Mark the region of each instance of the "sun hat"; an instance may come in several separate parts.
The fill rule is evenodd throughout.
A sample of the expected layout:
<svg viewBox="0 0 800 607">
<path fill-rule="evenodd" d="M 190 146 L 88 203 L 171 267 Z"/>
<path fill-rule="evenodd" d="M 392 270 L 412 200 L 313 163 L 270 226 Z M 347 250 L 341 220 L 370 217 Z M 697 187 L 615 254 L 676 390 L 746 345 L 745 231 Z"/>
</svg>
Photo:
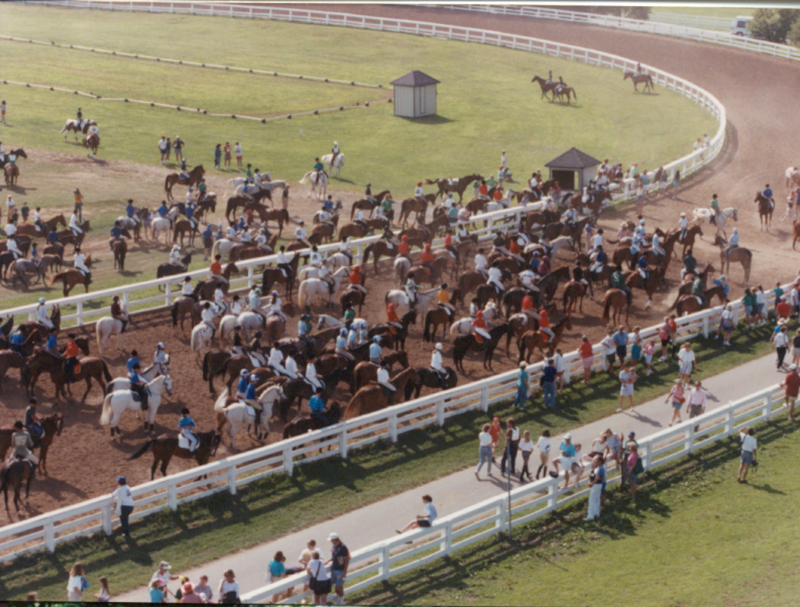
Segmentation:
<svg viewBox="0 0 800 607">
<path fill-rule="evenodd" d="M 336 533 L 331 533 L 328 538 L 329 541 L 334 540 L 338 540 L 339 538 L 338 534 Z"/>
</svg>

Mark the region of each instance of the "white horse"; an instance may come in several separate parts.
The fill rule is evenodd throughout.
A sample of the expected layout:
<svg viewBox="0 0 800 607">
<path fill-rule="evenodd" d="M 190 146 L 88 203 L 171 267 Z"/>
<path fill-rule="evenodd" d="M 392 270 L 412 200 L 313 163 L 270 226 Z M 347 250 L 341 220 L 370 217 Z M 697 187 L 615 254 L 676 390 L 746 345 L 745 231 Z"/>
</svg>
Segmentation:
<svg viewBox="0 0 800 607">
<path fill-rule="evenodd" d="M 319 278 L 319 270 L 316 266 L 312 266 L 304 266 L 298 273 L 298 280 L 301 282 L 309 278 Z"/>
<path fill-rule="evenodd" d="M 111 392 L 104 399 L 100 423 L 104 426 L 110 425 L 112 439 L 115 433 L 121 437 L 121 433 L 118 427 L 121 415 L 126 410 L 130 409 L 137 412 L 137 416 L 141 409 L 141 403 L 138 394 L 131 391 Z M 149 392 L 148 407 L 145 417 L 144 430 L 154 430 L 154 420 L 164 392 L 171 396 L 173 384 L 170 376 L 160 375 L 146 384 Z"/>
<path fill-rule="evenodd" d="M 793 186 L 800 186 L 800 170 L 798 170 L 798 167 L 788 167 L 785 172 L 785 185 L 787 189 L 791 188 Z"/>
<path fill-rule="evenodd" d="M 406 280 L 408 271 L 411 267 L 411 262 L 405 257 L 399 256 L 395 258 L 393 263 L 394 273 L 398 283 L 398 285 L 402 286 Z"/>
<path fill-rule="evenodd" d="M 169 244 L 169 239 L 171 232 L 171 223 L 169 219 L 165 217 L 159 217 L 151 220 L 151 227 L 153 239 L 156 243 L 163 232 L 165 235 L 165 244 Z"/>
<path fill-rule="evenodd" d="M 228 180 L 228 185 L 235 188 L 247 182 L 247 178 L 243 177 L 236 178 L 232 178 Z M 260 172 L 261 181 L 267 183 L 271 181 L 270 173 Z"/>
<path fill-rule="evenodd" d="M 308 171 L 301 179 L 299 183 L 303 185 L 309 182 L 312 184 L 310 197 L 316 195 L 319 200 L 323 200 L 327 194 L 327 188 L 329 180 L 325 173 L 321 173 L 321 177 L 318 184 L 317 182 L 317 171 Z M 317 188 L 319 185 L 319 192 L 317 192 Z"/>
<path fill-rule="evenodd" d="M 152 364 L 143 371 L 139 372 L 139 376 L 144 382 L 148 383 L 157 377 L 163 375 L 169 375 L 169 355 L 167 355 L 167 361 L 165 365 L 159 364 Z M 117 378 L 110 381 L 106 386 L 106 393 L 126 391 L 130 390 L 130 380 L 127 377 L 123 378 Z"/>
<path fill-rule="evenodd" d="M 518 193 L 512 189 L 508 189 L 503 197 L 500 201 L 493 200 L 487 203 L 484 207 L 484 212 L 491 212 L 503 209 L 508 209 L 510 206 L 512 197 Z"/>
<path fill-rule="evenodd" d="M 214 410 L 217 414 L 218 431 L 224 424 L 223 419 L 229 423 L 227 430 L 231 443 L 231 447 L 234 451 L 238 450 L 235 444 L 235 436 L 242 424 L 247 424 L 248 428 L 255 423 L 255 413 L 250 406 L 238 401 L 226 406 L 229 391 L 225 388 L 215 403 Z M 257 432 L 257 438 L 266 437 L 269 432 L 269 421 L 273 415 L 273 409 L 275 402 L 283 400 L 285 396 L 281 386 L 272 385 L 268 387 L 257 397 L 262 407 L 262 412 L 260 422 L 260 428 Z"/>
<path fill-rule="evenodd" d="M 344 253 L 338 252 L 328 257 L 327 262 L 330 269 L 335 272 L 337 270 L 343 267 L 347 268 L 349 272 L 350 264 L 350 260 Z"/>
<path fill-rule="evenodd" d="M 120 228 L 133 230 L 140 223 L 133 218 L 126 216 L 121 216 L 114 220 L 120 224 Z"/>
<path fill-rule="evenodd" d="M 411 309 L 408 296 L 404 290 L 390 290 L 385 297 L 385 304 L 394 303 L 399 317 L 401 317 Z M 439 290 L 437 286 L 435 288 L 417 293 L 417 302 L 414 308 L 419 312 L 424 312 L 435 300 Z"/>
<path fill-rule="evenodd" d="M 324 155 L 319 158 L 321 162 L 329 167 L 330 173 L 338 179 L 345 162 L 345 156 L 343 153 L 339 153 L 336 157 L 335 161 L 332 165 L 333 154 L 329 153 Z"/>
<path fill-rule="evenodd" d="M 340 328 L 345 326 L 343 322 L 332 316 L 325 314 L 320 314 L 317 323 L 317 329 L 318 331 L 324 328 Z M 360 325 L 365 323 L 369 324 L 369 322 L 361 318 L 354 318 L 352 322 L 357 325 Z"/>
<path fill-rule="evenodd" d="M 213 332 L 211 328 L 204 322 L 201 322 L 193 328 L 191 336 L 191 348 L 196 354 L 197 359 L 199 360 L 201 351 L 211 348 L 211 343 Z"/>
<path fill-rule="evenodd" d="M 251 310 L 245 310 L 238 316 L 227 314 L 223 317 L 219 324 L 220 342 L 220 348 L 224 348 L 235 326 L 241 326 L 243 333 L 243 337 L 246 342 L 250 340 L 252 333 L 264 327 L 265 322 L 263 316 Z"/>
<path fill-rule="evenodd" d="M 327 296 L 329 303 L 333 296 L 338 292 L 343 279 L 349 274 L 347 268 L 341 268 L 331 275 L 334 283 L 333 294 L 330 292 L 328 283 L 318 278 L 310 278 L 303 281 L 298 290 L 298 302 L 300 309 L 304 309 L 308 305 L 310 305 L 315 295 Z"/>
<path fill-rule="evenodd" d="M 247 192 L 244 192 L 244 184 L 237 185 L 234 190 L 233 195 L 238 197 L 245 196 L 251 198 L 257 193 L 262 190 L 266 190 L 272 193 L 274 189 L 279 188 L 285 189 L 286 185 L 286 182 L 282 180 L 278 180 L 274 181 L 263 181 L 259 184 L 247 184 Z"/>
<path fill-rule="evenodd" d="M 524 249 L 524 253 L 529 254 L 538 251 L 547 255 L 552 259 L 555 259 L 557 255 L 562 249 L 571 248 L 573 245 L 571 236 L 561 236 L 550 241 L 549 247 L 539 243 L 529 243 Z"/>
<path fill-rule="evenodd" d="M 217 254 L 218 254 L 225 258 L 228 256 L 231 249 L 238 242 L 225 238 L 215 241 L 212 247 L 212 251 L 211 255 L 213 259 Z"/>
<path fill-rule="evenodd" d="M 454 322 L 451 326 L 449 331 L 452 338 L 472 332 L 472 325 L 473 319 L 469 317 L 465 317 Z M 490 326 L 491 322 L 499 317 L 499 311 L 494 302 L 488 302 L 483 311 L 484 318 Z"/>
<path fill-rule="evenodd" d="M 119 349 L 124 351 L 124 335 L 122 331 L 123 324 L 121 320 L 111 317 L 104 317 L 96 322 L 96 335 L 100 356 L 103 357 L 103 346 L 111 335 L 119 335 Z M 125 313 L 127 317 L 127 311 Z"/>
<path fill-rule="evenodd" d="M 732 218 L 734 221 L 738 221 L 738 212 L 736 208 L 731 207 L 721 210 L 716 216 L 714 224 L 717 229 L 717 233 L 722 232 L 727 240 L 727 234 L 725 230 L 725 226 L 728 218 Z M 704 223 L 707 224 L 711 224 L 711 209 L 705 208 L 698 208 L 693 210 L 694 222 L 698 224 Z"/>
<path fill-rule="evenodd" d="M 64 134 L 64 138 L 66 141 L 67 134 L 70 130 L 74 131 L 75 138 L 76 142 L 78 139 L 77 135 L 79 132 L 84 133 L 88 131 L 88 127 L 96 124 L 95 121 L 89 120 L 84 120 L 82 127 L 76 119 L 68 119 L 59 134 Z"/>
</svg>

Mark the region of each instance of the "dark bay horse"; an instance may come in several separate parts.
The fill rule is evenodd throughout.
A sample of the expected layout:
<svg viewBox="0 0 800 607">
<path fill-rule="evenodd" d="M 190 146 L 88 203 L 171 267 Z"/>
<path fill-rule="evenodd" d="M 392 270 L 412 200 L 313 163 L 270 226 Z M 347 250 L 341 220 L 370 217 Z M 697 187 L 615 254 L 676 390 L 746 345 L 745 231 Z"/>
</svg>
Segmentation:
<svg viewBox="0 0 800 607">
<path fill-rule="evenodd" d="M 492 370 L 492 362 L 493 354 L 502 336 L 508 334 L 511 329 L 509 323 L 503 323 L 494 327 L 488 331 L 491 337 L 490 341 L 483 338 L 483 342 L 479 343 L 475 335 L 471 334 L 464 335 L 460 335 L 454 340 L 453 355 L 453 359 L 457 370 L 465 371 L 463 365 L 463 360 L 468 351 L 472 350 L 484 352 L 484 361 L 483 365 L 485 369 Z"/>
<path fill-rule="evenodd" d="M 29 374 L 25 371 L 25 382 L 28 387 L 28 394 L 32 397 L 38 377 L 45 371 L 49 372 L 51 380 L 56 385 L 56 400 L 61 396 L 68 397 L 64 388 L 69 385 L 66 373 L 64 369 L 64 361 L 57 358 L 45 350 L 39 350 L 33 355 L 28 364 Z M 102 359 L 94 357 L 79 358 L 80 370 L 74 373 L 75 381 L 85 380 L 87 388 L 81 399 L 82 403 L 92 388 L 92 378 L 103 388 L 103 395 L 106 396 L 106 384 L 113 379 L 106 364 Z"/>
<path fill-rule="evenodd" d="M 445 390 L 456 387 L 458 382 L 458 376 L 455 370 L 447 366 L 444 366 L 447 378 L 444 382 L 438 372 L 428 367 L 416 367 L 417 378 L 415 382 L 409 385 L 406 394 L 406 399 L 409 399 L 411 395 L 411 389 L 413 389 L 413 399 L 419 398 L 423 386 Z"/>
<path fill-rule="evenodd" d="M 752 261 L 752 253 L 749 249 L 742 247 L 736 247 L 726 253 L 725 249 L 727 245 L 727 241 L 721 235 L 717 234 L 715 238 L 714 244 L 720 247 L 720 258 L 721 266 L 720 271 L 725 274 L 729 274 L 730 270 L 730 262 L 741 263 L 745 274 L 744 282 L 747 283 L 749 279 Z"/>
<path fill-rule="evenodd" d="M 518 338 L 518 346 L 520 354 L 519 362 L 523 361 L 530 362 L 530 357 L 534 350 L 538 349 L 542 352 L 543 356 L 552 354 L 563 336 L 564 331 L 572 329 L 571 321 L 569 316 L 565 316 L 553 325 L 552 331 L 555 337 L 550 341 L 547 336 L 540 331 L 530 330 L 525 332 L 522 336 Z M 546 355 L 545 351 L 545 346 L 549 351 Z"/>
<path fill-rule="evenodd" d="M 543 78 L 538 76 L 534 76 L 531 82 L 535 82 L 539 84 L 541 89 L 541 98 L 548 98 L 546 93 L 551 93 L 553 98 L 551 101 L 555 98 L 554 90 L 558 85 L 559 83 L 550 81 L 550 82 Z"/>
<path fill-rule="evenodd" d="M 635 92 L 638 92 L 638 84 L 644 84 L 644 92 L 653 92 L 653 83 L 651 75 L 642 73 L 635 73 L 632 71 L 625 71 L 623 81 L 624 81 L 630 78 L 633 81 Z"/>
<path fill-rule="evenodd" d="M 308 432 L 321 429 L 338 423 L 341 419 L 343 412 L 341 405 L 336 401 L 332 401 L 323 413 L 325 421 L 322 425 L 317 419 L 307 415 L 299 415 L 285 425 L 283 432 L 283 439 L 299 436 Z"/>
<path fill-rule="evenodd" d="M 60 436 L 64 426 L 64 419 L 62 413 L 57 413 L 46 417 L 40 418 L 41 422 L 40 424 L 44 433 L 42 437 L 35 437 L 31 434 L 34 444 L 34 449 L 40 446 L 39 467 L 43 473 L 47 473 L 46 469 L 47 453 L 56 435 Z M 15 428 L 0 428 L 0 461 L 5 460 L 6 454 L 11 445 L 11 437 L 16 432 Z"/>
<path fill-rule="evenodd" d="M 185 273 L 191 263 L 192 258 L 192 254 L 188 254 L 180 260 L 183 267 L 170 263 L 160 264 L 157 268 L 157 278 L 160 278 Z M 163 290 L 163 286 L 159 285 L 159 290 Z"/>
<path fill-rule="evenodd" d="M 149 440 L 126 460 L 135 460 L 152 448 L 154 459 L 151 469 L 151 481 L 153 478 L 160 462 L 162 475 L 166 476 L 167 467 L 172 457 L 176 457 L 184 459 L 193 459 L 197 461 L 199 466 L 203 466 L 214 456 L 221 441 L 221 435 L 215 430 L 197 434 L 198 443 L 193 455 L 186 449 L 179 447 L 179 440 L 177 434 L 164 434 Z"/>
<path fill-rule="evenodd" d="M 475 181 L 480 181 L 484 178 L 478 174 L 471 174 L 453 181 L 447 178 L 436 179 L 432 180 L 428 179 L 423 180 L 426 185 L 437 185 L 439 189 L 434 198 L 441 196 L 443 198 L 445 193 L 450 192 L 456 192 L 459 196 L 459 203 L 463 202 L 463 194 L 469 185 Z"/>
<path fill-rule="evenodd" d="M 191 171 L 187 180 L 182 180 L 179 173 L 170 173 L 165 179 L 164 187 L 168 200 L 174 200 L 171 191 L 173 186 L 177 184 L 189 187 L 197 184 L 199 180 L 204 174 L 204 169 L 202 165 L 196 165 Z"/>
<path fill-rule="evenodd" d="M 389 407 L 388 399 L 378 385 L 367 385 L 356 392 L 348 404 L 344 413 L 343 419 L 348 420 Z M 396 389 L 395 396 L 395 404 L 402 402 L 407 394 L 407 387 L 415 383 L 417 376 L 416 369 L 408 367 L 389 379 Z"/>
<path fill-rule="evenodd" d="M 762 192 L 757 192 L 754 203 L 758 205 L 758 211 L 762 230 L 766 228 L 768 232 L 770 225 L 772 219 L 772 215 L 774 211 L 774 204 L 770 200 L 763 196 Z"/>
<path fill-rule="evenodd" d="M 28 499 L 30 487 L 34 475 L 32 465 L 26 459 L 16 459 L 9 463 L 7 462 L 0 471 L 0 489 L 4 494 L 6 509 L 8 513 L 8 489 L 10 485 L 14 490 L 14 503 L 17 513 L 19 513 L 20 496 L 22 483 L 26 481 L 25 494 L 25 500 Z"/>
</svg>

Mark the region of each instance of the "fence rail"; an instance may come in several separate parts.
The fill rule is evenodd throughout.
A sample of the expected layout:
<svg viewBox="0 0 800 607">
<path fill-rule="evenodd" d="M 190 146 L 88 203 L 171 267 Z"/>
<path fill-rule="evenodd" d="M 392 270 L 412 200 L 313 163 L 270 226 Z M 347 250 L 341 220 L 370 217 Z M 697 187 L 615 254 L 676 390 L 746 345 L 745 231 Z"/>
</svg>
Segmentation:
<svg viewBox="0 0 800 607">
<path fill-rule="evenodd" d="M 167 508 L 175 510 L 180 504 L 223 491 L 235 494 L 240 486 L 274 474 L 292 474 L 294 466 L 325 457 L 338 456 L 346 458 L 350 450 L 385 438 L 393 442 L 404 432 L 434 424 L 443 425 L 447 418 L 475 409 L 487 411 L 490 405 L 510 398 L 515 391 L 516 372 L 508 372 L 464 386 L 441 392 L 303 436 L 286 440 L 131 488 L 138 507 L 131 519 L 141 518 Z M 120 4 L 70 1 L 66 2 L 30 2 L 58 6 L 224 15 L 285 20 L 407 33 L 490 44 L 578 60 L 613 69 L 634 69 L 635 63 L 624 58 L 578 47 L 495 32 L 427 23 L 282 8 L 223 5 L 201 5 L 168 3 Z M 113 517 L 111 495 L 107 495 L 0 528 L 0 561 L 10 560 L 23 553 L 44 548 L 52 552 L 56 545 L 72 538 L 101 530 L 110 535 Z M 56 300 L 50 303 L 76 306 L 76 313 L 63 316 L 84 325 L 85 319 L 109 312 L 105 303 L 113 294 L 121 294 L 125 306 L 141 307 L 154 302 L 161 304 L 148 310 L 161 309 L 171 304 L 171 285 L 186 275 L 197 278 L 207 276 L 208 270 L 198 270 L 182 275 Z M 708 149 L 692 153 L 664 166 L 668 170 L 679 169 L 684 176 L 701 167 L 718 154 L 724 142 L 725 108 L 709 93 L 689 82 L 659 70 L 651 69 L 658 83 L 682 94 L 707 108 L 721 124 Z M 488 227 L 473 231 L 486 239 L 497 229 L 514 228 L 524 213 L 536 209 L 535 204 L 475 216 L 471 221 L 489 221 Z M 712 309 L 681 318 L 677 337 L 679 341 L 709 334 L 718 321 L 720 309 Z M 248 276 L 231 281 L 233 285 L 254 285 L 254 266 L 275 261 L 275 255 L 237 264 Z M 565 382 L 575 373 L 580 373 L 581 363 L 577 351 L 565 355 Z M 372 236 L 353 243 L 357 258 L 361 258 L 365 246 L 380 239 Z M 26 314 L 33 320 L 36 305 L 29 305 L 7 310 L 5 314 Z M 529 367 L 532 386 L 537 386 L 542 367 L 541 363 Z M 166 293 L 132 300 L 130 294 L 151 292 L 161 285 Z M 596 345 L 594 368 L 605 369 L 605 358 Z M 656 336 L 657 328 L 652 326 L 641 333 L 645 339 Z M 734 305 L 734 321 L 738 319 L 743 304 L 738 300 Z M 324 252 L 338 249 L 338 244 L 319 247 Z M 93 303 L 99 307 L 87 310 L 84 305 Z M 381 575 L 388 577 L 391 572 L 387 569 Z"/>
<path fill-rule="evenodd" d="M 650 21 L 680 25 L 703 29 L 716 30 L 720 30 L 730 32 L 734 21 L 734 17 L 726 17 L 665 12 L 656 12 L 654 11 L 649 14 L 648 19 Z"/>
<path fill-rule="evenodd" d="M 432 527 L 405 533 L 352 552 L 348 573 L 347 594 L 357 592 L 377 583 L 419 567 L 493 535 L 508 532 L 509 517 L 513 526 L 530 522 L 588 495 L 587 478 L 581 484 L 583 488 L 573 493 L 559 488 L 561 478 L 547 478 L 516 488 L 509 496 L 501 494 L 437 520 Z M 638 440 L 640 456 L 647 471 L 667 464 L 696 450 L 727 439 L 744 427 L 765 421 L 782 412 L 783 389 L 777 384 L 723 407 Z M 257 603 L 303 583 L 308 574 L 301 573 L 242 595 L 243 603 Z M 282 602 L 298 602 L 311 593 L 300 593 Z M 607 477 L 610 485 L 620 482 L 619 473 Z M 406 543 L 410 541 L 415 541 L 411 548 Z"/>
</svg>

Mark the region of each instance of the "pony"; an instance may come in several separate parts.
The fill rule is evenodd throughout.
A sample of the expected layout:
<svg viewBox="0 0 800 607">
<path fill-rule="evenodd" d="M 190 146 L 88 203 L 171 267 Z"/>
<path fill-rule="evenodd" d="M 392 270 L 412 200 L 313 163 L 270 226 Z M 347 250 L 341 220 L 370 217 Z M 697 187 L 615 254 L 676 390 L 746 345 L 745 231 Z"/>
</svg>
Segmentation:
<svg viewBox="0 0 800 607">
<path fill-rule="evenodd" d="M 345 154 L 340 152 L 336 156 L 334 161 L 332 153 L 326 154 L 320 157 L 320 160 L 323 164 L 328 166 L 332 176 L 338 179 L 345 162 Z"/>
<path fill-rule="evenodd" d="M 635 92 L 638 92 L 638 84 L 643 83 L 644 85 L 644 92 L 653 92 L 653 81 L 651 75 L 642 73 L 635 73 L 632 71 L 625 71 L 623 81 L 624 81 L 630 78 L 634 85 Z"/>
<path fill-rule="evenodd" d="M 320 295 L 327 296 L 329 304 L 332 299 L 332 295 L 336 293 L 339 289 L 343 279 L 349 274 L 347 268 L 341 268 L 331 275 L 333 282 L 332 290 L 327 283 L 317 278 L 309 278 L 302 282 L 298 290 L 298 304 L 301 309 L 305 309 L 310 306 L 312 300 L 315 295 Z"/>
<path fill-rule="evenodd" d="M 379 385 L 367 385 L 356 392 L 346 407 L 343 417 L 345 421 L 383 409 L 389 406 L 388 400 Z M 414 385 L 417 379 L 417 373 L 414 368 L 408 367 L 389 379 L 396 389 L 395 395 L 398 403 L 404 399 L 408 385 Z"/>
<path fill-rule="evenodd" d="M 118 426 L 122 413 L 129 409 L 136 411 L 138 415 L 141 410 L 141 402 L 138 394 L 132 391 L 116 391 L 108 394 L 104 399 L 100 423 L 104 426 L 110 426 L 110 434 L 112 438 L 116 435 L 121 437 L 121 432 Z M 154 421 L 164 392 L 171 396 L 173 385 L 171 376 L 159 375 L 146 384 L 149 395 L 148 402 L 148 409 L 145 415 L 144 427 L 145 433 L 149 430 L 154 431 Z"/>
<path fill-rule="evenodd" d="M 29 494 L 30 486 L 33 479 L 34 473 L 32 464 L 28 460 L 22 459 L 17 459 L 6 463 L 0 471 L 0 489 L 4 494 L 6 510 L 8 513 L 8 490 L 9 486 L 13 487 L 14 493 L 14 503 L 17 513 L 19 513 L 19 506 L 22 483 L 25 482 L 25 500 L 27 501 Z"/>
<path fill-rule="evenodd" d="M 210 348 L 214 332 L 205 322 L 198 324 L 192 330 L 190 343 L 193 352 L 195 352 L 196 358 L 199 362 L 200 354 L 202 351 Z"/>
<path fill-rule="evenodd" d="M 321 425 L 317 417 L 312 417 L 308 415 L 299 415 L 285 425 L 283 432 L 283 439 L 286 439 L 301 435 L 311 431 L 318 430 L 339 423 L 343 413 L 341 406 L 337 401 L 332 401 L 323 413 L 324 421 Z"/>
<path fill-rule="evenodd" d="M 217 431 L 220 435 L 227 422 L 229 424 L 227 432 L 231 442 L 231 447 L 234 452 L 238 450 L 235 444 L 235 436 L 242 424 L 246 423 L 249 431 L 250 426 L 255 423 L 255 413 L 251 414 L 247 409 L 251 408 L 235 398 L 229 397 L 227 388 L 225 388 L 216 401 L 214 407 L 216 413 Z M 260 419 L 260 428 L 256 429 L 258 439 L 265 438 L 269 432 L 269 421 L 272 417 L 274 403 L 284 398 L 282 387 L 278 385 L 270 386 L 259 395 L 258 400 L 262 406 L 262 413 Z"/>
<path fill-rule="evenodd" d="M 748 283 L 749 279 L 752 261 L 752 253 L 749 249 L 742 247 L 736 247 L 725 254 L 725 249 L 728 243 L 725 239 L 716 234 L 714 244 L 720 248 L 720 259 L 721 267 L 720 271 L 725 274 L 730 273 L 730 262 L 736 262 L 741 263 L 745 274 L 744 283 Z"/>
<path fill-rule="evenodd" d="M 66 221 L 63 213 L 43 222 L 48 229 L 47 233 L 43 233 L 38 225 L 30 224 L 24 224 L 17 227 L 16 235 L 24 235 L 32 237 L 38 237 L 45 238 L 49 232 L 50 229 L 54 229 L 59 225 L 66 227 Z"/>
<path fill-rule="evenodd" d="M 401 204 L 401 212 L 398 221 L 404 230 L 407 221 L 411 217 L 412 213 L 416 216 L 422 215 L 423 219 L 427 211 L 428 204 L 434 204 L 438 194 L 430 193 L 424 195 L 421 199 L 416 197 L 404 199 Z"/>
<path fill-rule="evenodd" d="M 71 290 L 78 285 L 83 285 L 87 294 L 89 290 L 89 284 L 87 279 L 81 271 L 71 268 L 53 275 L 50 278 L 49 286 L 53 287 L 55 283 L 61 281 L 63 286 L 63 293 L 64 297 L 68 297 Z"/>
<path fill-rule="evenodd" d="M 67 397 L 65 386 L 69 387 L 68 380 L 64 367 L 64 361 L 45 350 L 37 350 L 28 362 L 28 371 L 24 371 L 23 381 L 28 387 L 28 395 L 32 396 L 39 376 L 45 371 L 49 372 L 51 380 L 56 388 L 56 400 L 61 396 Z M 92 387 L 92 378 L 102 387 L 104 396 L 106 395 L 105 385 L 113 379 L 105 362 L 101 359 L 92 357 L 79 358 L 80 369 L 73 374 L 76 382 L 82 380 L 86 380 L 86 390 L 82 397 L 81 402 L 85 400 Z"/>
<path fill-rule="evenodd" d="M 114 269 L 118 268 L 120 272 L 124 272 L 125 259 L 127 252 L 127 242 L 123 239 L 118 239 L 113 243 L 112 247 L 114 259 Z"/>
<path fill-rule="evenodd" d="M 46 465 L 48 451 L 55 437 L 60 436 L 64 426 L 64 418 L 62 413 L 56 413 L 46 417 L 40 418 L 40 423 L 43 433 L 41 437 L 32 436 L 34 444 L 34 448 L 40 448 L 39 461 L 39 468 L 43 473 L 47 474 Z M 11 445 L 11 439 L 16 430 L 10 427 L 5 428 L 0 428 L 0 460 L 5 460 L 6 454 Z"/>
<path fill-rule="evenodd" d="M 535 74 L 531 82 L 534 82 L 538 83 L 541 89 L 541 99 L 547 99 L 547 93 L 551 93 L 553 98 L 551 101 L 554 100 L 555 96 L 554 89 L 560 84 L 556 82 L 549 81 Z"/>
<path fill-rule="evenodd" d="M 410 301 L 407 294 L 404 290 L 390 290 L 385 296 L 385 304 L 394 303 L 399 317 L 412 309 Z M 435 300 L 439 290 L 439 287 L 416 293 L 416 302 L 412 308 L 418 312 L 425 311 Z"/>
<path fill-rule="evenodd" d="M 193 454 L 186 448 L 180 447 L 180 440 L 176 434 L 163 434 L 155 438 L 150 439 L 128 458 L 129 461 L 137 459 L 152 448 L 154 459 L 151 471 L 151 480 L 153 480 L 157 469 L 160 462 L 162 475 L 166 476 L 167 467 L 172 457 L 197 460 L 198 466 L 203 466 L 214 456 L 221 441 L 221 435 L 215 430 L 197 434 L 198 444 Z"/>
<path fill-rule="evenodd" d="M 6 270 L 12 274 L 11 283 L 13 289 L 16 285 L 18 279 L 27 290 L 31 284 L 35 284 L 40 281 L 44 282 L 46 275 L 46 265 L 40 260 L 36 261 L 23 258 L 19 258 L 11 263 Z M 36 278 L 33 283 L 29 283 L 26 274 L 33 274 Z"/>
<path fill-rule="evenodd" d="M 520 354 L 518 363 L 524 360 L 529 363 L 530 357 L 534 350 L 538 348 L 545 357 L 545 345 L 549 348 L 548 355 L 552 355 L 556 347 L 562 338 L 564 331 L 572 329 L 571 321 L 569 316 L 565 316 L 554 325 L 552 329 L 554 336 L 553 340 L 548 340 L 547 336 L 540 331 L 529 330 L 518 338 L 518 347 Z"/>
<path fill-rule="evenodd" d="M 179 261 L 183 267 L 170 263 L 160 264 L 157 268 L 157 278 L 161 278 L 185 273 L 187 271 L 192 259 L 192 254 L 187 254 Z M 159 289 L 161 289 L 162 285 L 159 285 Z"/>
<path fill-rule="evenodd" d="M 774 206 L 772 202 L 763 196 L 762 192 L 756 192 L 754 203 L 758 205 L 758 210 L 760 221 L 760 229 L 769 231 L 769 228 L 774 210 Z"/>
<path fill-rule="evenodd" d="M 443 381 L 441 375 L 436 371 L 428 367 L 416 367 L 417 377 L 416 381 L 408 386 L 410 389 L 406 393 L 406 400 L 411 397 L 411 388 L 413 391 L 413 399 L 419 398 L 423 386 L 434 388 L 441 390 L 450 389 L 456 387 L 458 382 L 458 376 L 455 370 L 448 366 L 444 366 L 446 373 L 446 380 Z"/>
<path fill-rule="evenodd" d="M 311 182 L 311 192 L 310 197 L 316 195 L 319 200 L 323 200 L 327 194 L 327 189 L 329 182 L 328 176 L 323 172 L 319 173 L 316 171 L 309 171 L 303 176 L 299 182 L 302 185 Z M 317 192 L 317 188 L 319 188 L 319 192 Z"/>
<path fill-rule="evenodd" d="M 608 323 L 613 315 L 613 325 L 618 325 L 622 310 L 624 309 L 626 314 L 625 323 L 628 325 L 630 308 L 628 304 L 627 294 L 621 289 L 612 288 L 607 291 L 604 297 L 604 307 L 601 319 L 603 323 Z M 610 312 L 613 306 L 613 313 L 610 317 Z"/>
</svg>

